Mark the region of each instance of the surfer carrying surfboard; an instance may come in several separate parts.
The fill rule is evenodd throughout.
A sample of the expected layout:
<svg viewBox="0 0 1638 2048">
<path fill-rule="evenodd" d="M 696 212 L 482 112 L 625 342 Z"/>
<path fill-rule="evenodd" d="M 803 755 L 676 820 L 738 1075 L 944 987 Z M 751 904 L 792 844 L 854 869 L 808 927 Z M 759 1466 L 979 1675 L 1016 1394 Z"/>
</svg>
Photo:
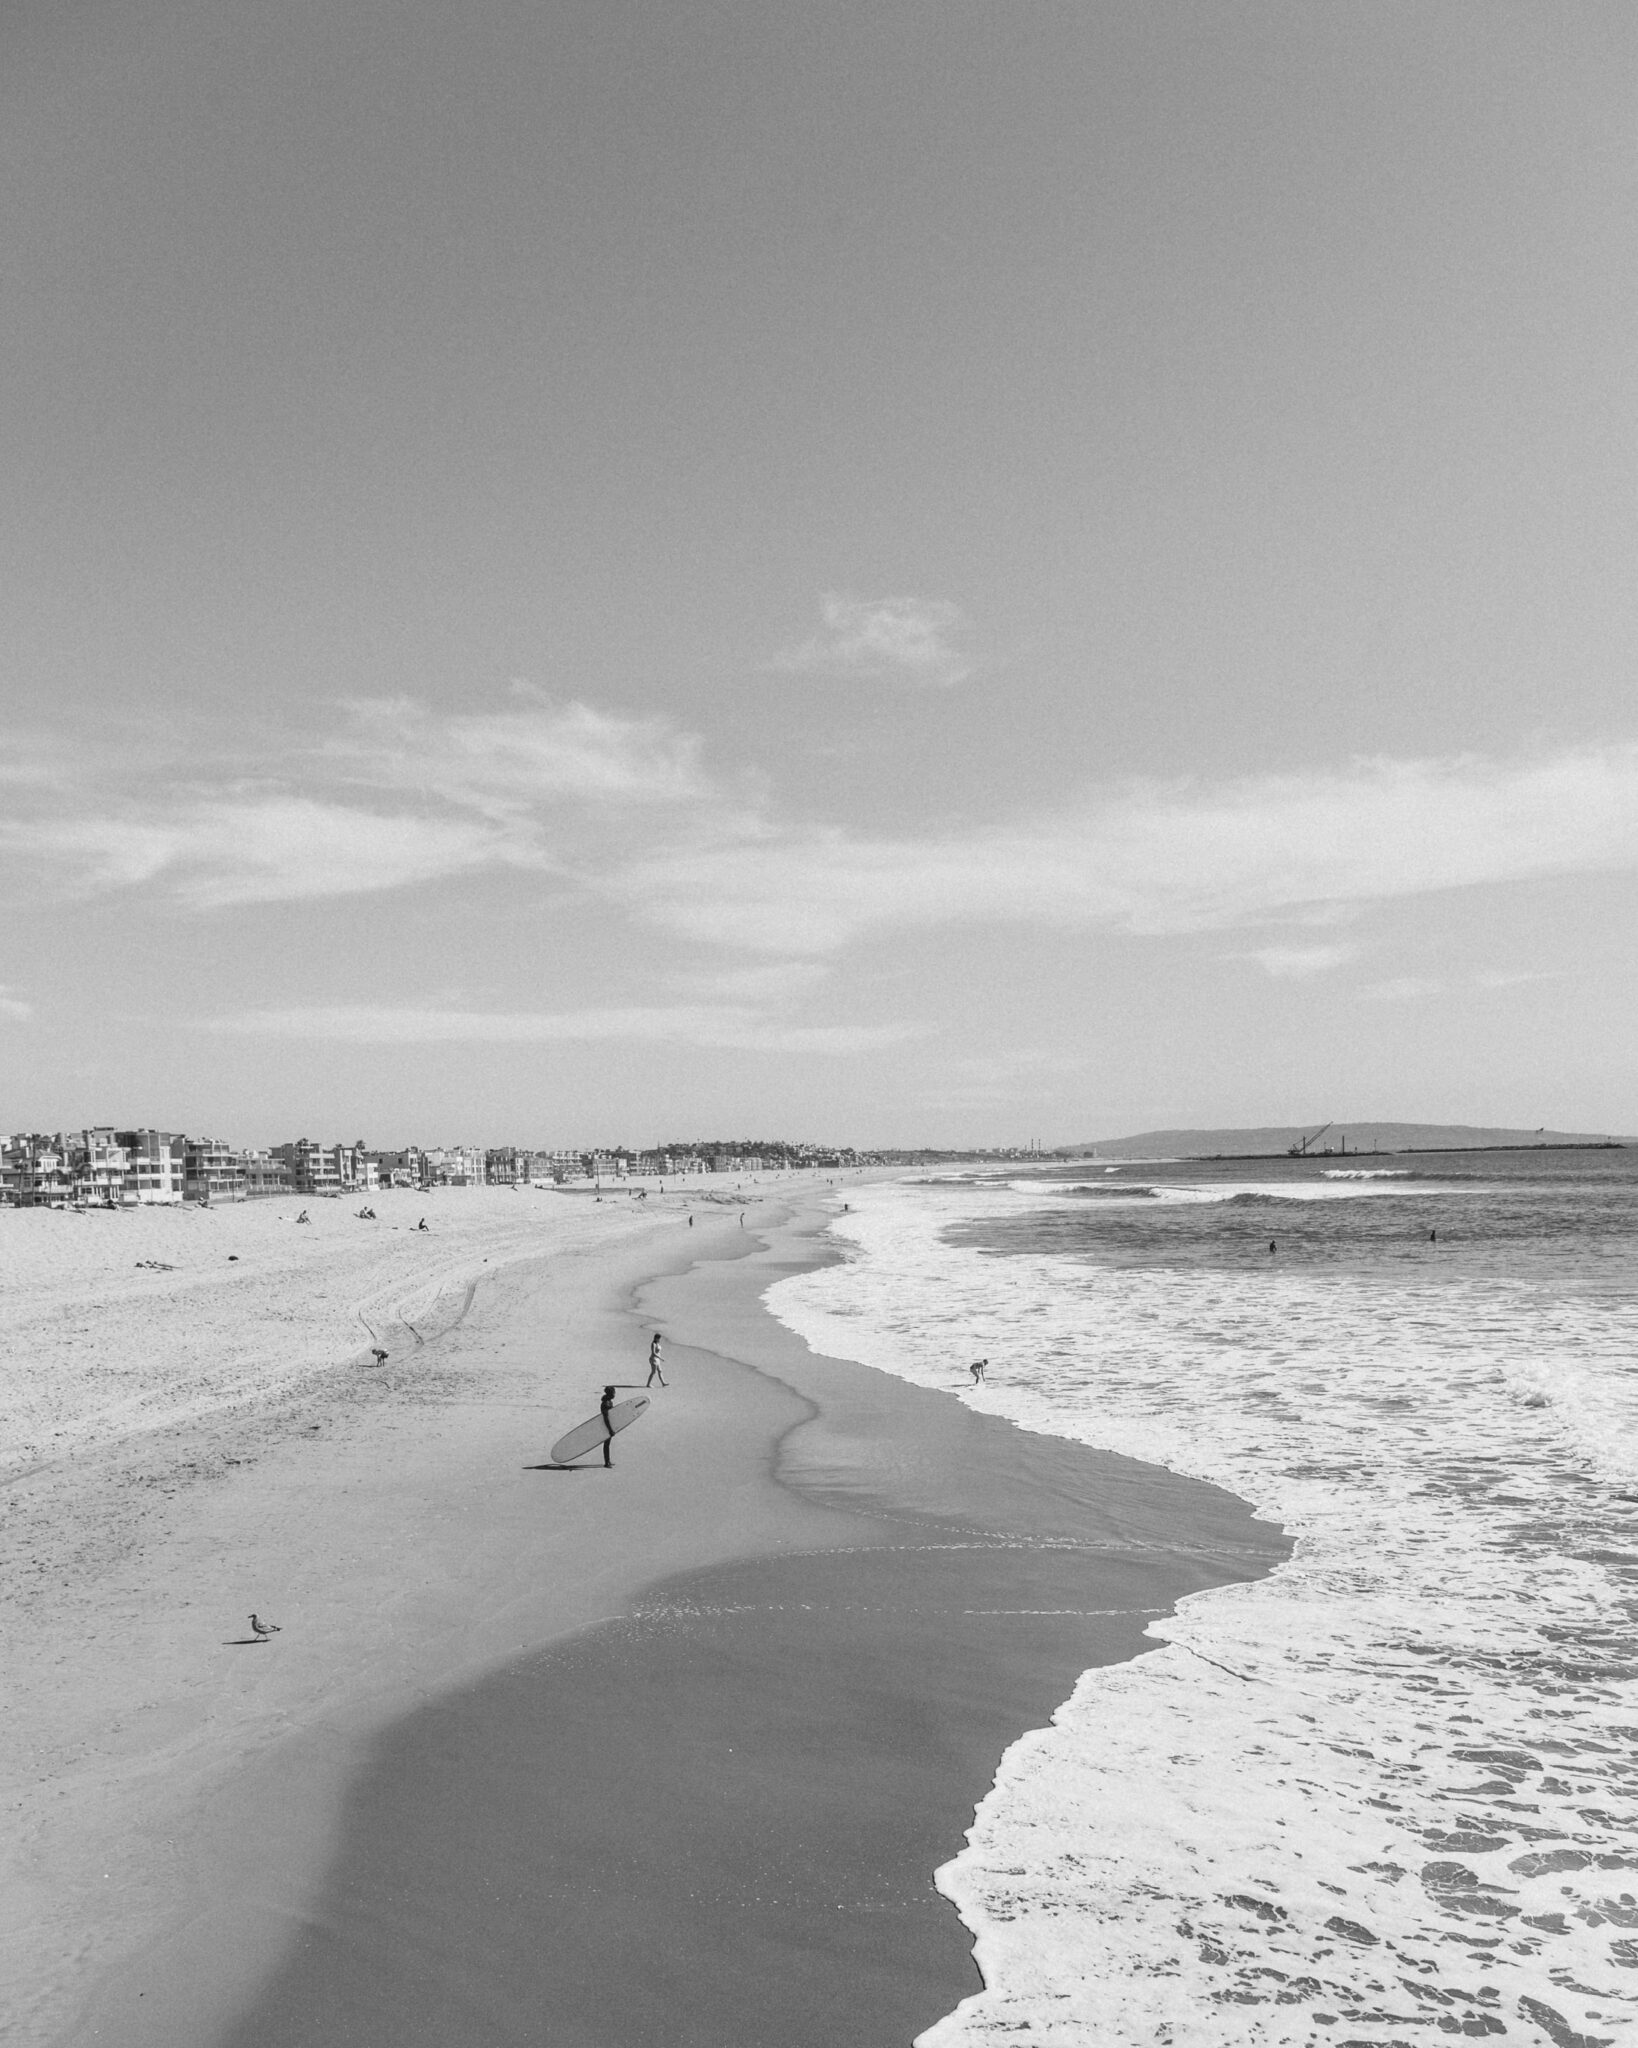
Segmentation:
<svg viewBox="0 0 1638 2048">
<path fill-rule="evenodd" d="M 606 1467 L 612 1467 L 612 1443 L 615 1431 L 610 1412 L 614 1404 L 617 1385 L 605 1385 L 601 1399 L 599 1412 L 606 1433 L 603 1442 L 603 1462 Z"/>
</svg>

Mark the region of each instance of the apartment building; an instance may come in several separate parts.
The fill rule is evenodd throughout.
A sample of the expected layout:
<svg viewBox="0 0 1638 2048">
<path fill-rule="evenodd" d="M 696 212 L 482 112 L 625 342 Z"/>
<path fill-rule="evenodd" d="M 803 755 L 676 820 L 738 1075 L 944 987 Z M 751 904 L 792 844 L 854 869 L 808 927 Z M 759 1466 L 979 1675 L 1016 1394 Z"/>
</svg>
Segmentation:
<svg viewBox="0 0 1638 2048">
<path fill-rule="evenodd" d="M 111 1127 L 90 1127 L 67 1134 L 66 1141 L 72 1200 L 77 1207 L 118 1208 L 135 1204 L 135 1185 L 127 1193 L 128 1154 Z"/>
<path fill-rule="evenodd" d="M 350 1183 L 343 1170 L 343 1147 L 325 1145 L 305 1138 L 272 1148 L 272 1158 L 283 1163 L 287 1172 L 289 1188 L 295 1193 L 318 1196 L 339 1196 Z"/>
<path fill-rule="evenodd" d="M 146 1129 L 113 1132 L 113 1138 L 125 1154 L 125 1199 L 138 1205 L 179 1205 L 185 1200 L 187 1140 L 183 1134 Z"/>
<path fill-rule="evenodd" d="M 65 1208 L 73 1198 L 67 1148 L 60 1134 L 16 1133 L 0 1141 L 0 1206 Z"/>
<path fill-rule="evenodd" d="M 243 1156 L 245 1175 L 245 1199 L 264 1199 L 292 1194 L 294 1186 L 288 1161 L 267 1149 L 246 1151 Z"/>
<path fill-rule="evenodd" d="M 242 1202 L 248 1197 L 248 1180 L 245 1156 L 218 1138 L 187 1139 L 184 1164 L 184 1194 L 187 1201 L 204 1205 Z"/>
<path fill-rule="evenodd" d="M 372 1185 L 377 1187 L 410 1189 L 425 1188 L 433 1183 L 427 1156 L 420 1148 L 412 1146 L 393 1151 L 378 1150 L 365 1154 L 366 1166 L 373 1166 L 376 1178 Z"/>
<path fill-rule="evenodd" d="M 433 1184 L 445 1186 L 468 1186 L 485 1184 L 485 1155 L 482 1147 L 455 1146 L 432 1149 L 426 1156 L 430 1165 Z"/>
</svg>

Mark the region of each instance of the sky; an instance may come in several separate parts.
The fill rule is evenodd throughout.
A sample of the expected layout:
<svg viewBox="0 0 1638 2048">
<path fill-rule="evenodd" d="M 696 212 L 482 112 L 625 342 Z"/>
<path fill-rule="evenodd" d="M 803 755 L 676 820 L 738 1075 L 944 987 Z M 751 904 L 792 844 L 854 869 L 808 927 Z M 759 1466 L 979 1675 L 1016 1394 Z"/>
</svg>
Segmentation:
<svg viewBox="0 0 1638 2048">
<path fill-rule="evenodd" d="M 1396 1118 L 1638 1132 L 1638 11 L 1621 4 L 1035 4 L 698 0 L 12 0 L 0 26 L 0 1128 L 145 1123 L 237 1138 L 567 1144 L 752 1134 L 878 1145 L 1059 1143 L 1159 1126 Z"/>
</svg>

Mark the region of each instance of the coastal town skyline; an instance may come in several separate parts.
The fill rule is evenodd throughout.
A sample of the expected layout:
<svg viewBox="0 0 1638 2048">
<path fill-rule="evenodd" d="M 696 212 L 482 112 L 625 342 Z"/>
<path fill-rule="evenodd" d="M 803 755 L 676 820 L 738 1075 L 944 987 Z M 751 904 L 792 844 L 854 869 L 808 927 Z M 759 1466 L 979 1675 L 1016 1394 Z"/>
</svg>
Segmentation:
<svg viewBox="0 0 1638 2048">
<path fill-rule="evenodd" d="M 371 1147 L 362 1139 L 332 1143 L 304 1138 L 261 1147 L 153 1127 L 88 1126 L 0 1135 L 0 1208 L 110 1208 L 229 1204 L 288 1196 L 344 1197 L 396 1190 L 425 1192 L 478 1186 L 583 1187 L 634 1181 L 689 1183 L 711 1176 L 759 1176 L 765 1173 L 847 1171 L 920 1159 L 959 1157 L 1024 1160 L 1043 1157 L 1038 1147 L 991 1148 L 959 1154 L 921 1147 L 908 1152 L 775 1139 L 698 1139 L 651 1147 L 452 1144 Z"/>
</svg>

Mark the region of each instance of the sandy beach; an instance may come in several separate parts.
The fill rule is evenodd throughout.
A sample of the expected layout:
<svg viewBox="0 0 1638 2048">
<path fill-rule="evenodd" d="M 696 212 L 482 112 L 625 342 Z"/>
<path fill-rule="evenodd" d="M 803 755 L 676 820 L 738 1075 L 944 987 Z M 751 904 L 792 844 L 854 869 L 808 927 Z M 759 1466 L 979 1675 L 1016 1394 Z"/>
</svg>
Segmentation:
<svg viewBox="0 0 1638 2048">
<path fill-rule="evenodd" d="M 1135 1654 L 1147 1619 L 1188 1590 L 1266 1570 L 1281 1542 L 1227 1494 L 1039 1436 L 858 1366 L 817 1358 L 759 1306 L 764 1287 L 815 1258 L 825 1190 L 782 1186 L 742 1210 L 476 1191 L 379 1200 L 376 1230 L 323 1204 L 308 1235 L 270 1213 L 0 1220 L 65 1234 L 86 1269 L 11 1289 L 7 1330 L 36 1366 L 23 1390 L 35 1457 L 10 1459 L 12 1516 L 34 1575 L 19 1581 L 7 1770 L 13 1849 L 5 1886 L 18 2039 L 39 2043 L 600 2042 L 906 2041 L 978 1985 L 966 1929 L 932 1888 L 1011 1739 L 1050 1716 L 1083 1668 Z M 592 1410 L 604 1379 L 641 1382 L 650 1330 L 666 1331 L 669 1387 L 603 1470 L 541 1470 L 554 1435 Z M 104 1417 L 69 1365 L 76 1344 L 96 1363 Z M 270 1644 L 243 1641 L 252 1608 L 281 1625 Z M 111 1431 L 112 1374 L 140 1353 Z"/>
</svg>

